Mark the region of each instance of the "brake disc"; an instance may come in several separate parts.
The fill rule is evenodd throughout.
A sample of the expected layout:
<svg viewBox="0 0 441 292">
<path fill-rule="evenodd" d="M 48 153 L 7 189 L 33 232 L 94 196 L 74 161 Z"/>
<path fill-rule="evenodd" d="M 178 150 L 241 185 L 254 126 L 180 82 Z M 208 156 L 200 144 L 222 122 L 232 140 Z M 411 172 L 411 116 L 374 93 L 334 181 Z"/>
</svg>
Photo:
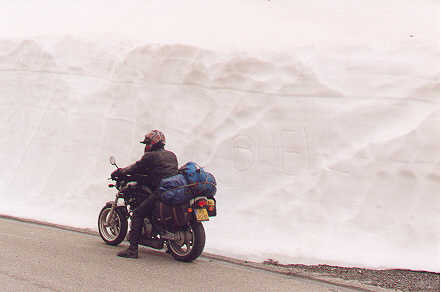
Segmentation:
<svg viewBox="0 0 441 292">
<path fill-rule="evenodd" d="M 179 231 L 175 233 L 176 238 L 175 243 L 179 246 L 183 246 L 186 241 L 186 235 L 185 233 L 187 232 Z"/>
<path fill-rule="evenodd" d="M 193 236 L 192 232 L 188 231 L 183 232 L 185 233 L 185 243 L 191 243 L 193 240 Z"/>
</svg>

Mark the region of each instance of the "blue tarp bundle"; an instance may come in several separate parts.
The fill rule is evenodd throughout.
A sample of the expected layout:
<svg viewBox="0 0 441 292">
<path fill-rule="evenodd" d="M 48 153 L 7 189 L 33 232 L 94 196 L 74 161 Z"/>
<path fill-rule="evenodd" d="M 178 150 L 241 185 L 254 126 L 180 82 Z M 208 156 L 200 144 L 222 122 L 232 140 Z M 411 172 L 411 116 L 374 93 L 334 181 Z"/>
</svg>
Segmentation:
<svg viewBox="0 0 441 292">
<path fill-rule="evenodd" d="M 193 162 L 187 162 L 180 170 L 180 174 L 161 180 L 160 187 L 159 186 L 161 200 L 165 203 L 171 205 L 177 205 L 182 204 L 197 196 L 213 197 L 217 190 L 215 177 L 210 173 L 197 166 L 197 164 Z"/>
<path fill-rule="evenodd" d="M 192 198 L 193 196 L 192 192 L 188 185 L 186 178 L 181 174 L 180 174 L 161 180 L 160 187 L 159 186 L 160 194 L 160 199 L 165 203 L 169 205 L 178 205 L 184 203 Z"/>
</svg>

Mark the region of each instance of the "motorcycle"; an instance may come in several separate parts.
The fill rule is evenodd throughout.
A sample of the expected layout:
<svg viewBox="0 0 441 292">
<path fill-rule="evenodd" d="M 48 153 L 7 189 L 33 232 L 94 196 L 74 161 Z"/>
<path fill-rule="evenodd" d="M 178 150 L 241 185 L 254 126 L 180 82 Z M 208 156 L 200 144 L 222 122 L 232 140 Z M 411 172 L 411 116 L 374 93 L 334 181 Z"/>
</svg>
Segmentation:
<svg viewBox="0 0 441 292">
<path fill-rule="evenodd" d="M 201 255 L 205 245 L 205 232 L 202 222 L 210 220 L 210 217 L 216 216 L 216 203 L 215 199 L 204 196 L 197 196 L 180 205 L 174 206 L 167 205 L 160 201 L 155 202 L 155 206 L 153 210 L 151 218 L 145 218 L 142 230 L 139 244 L 145 246 L 160 250 L 166 248 L 167 253 L 170 253 L 176 260 L 186 262 L 191 262 Z M 128 229 L 128 221 L 131 219 L 133 211 L 137 205 L 137 192 L 142 191 L 151 195 L 151 190 L 142 185 L 143 175 L 122 175 L 112 179 L 116 182 L 108 185 L 111 188 L 116 188 L 117 192 L 115 200 L 107 202 L 100 212 L 98 218 L 98 228 L 100 236 L 106 244 L 115 246 L 121 243 L 126 237 Z M 114 157 L 110 156 L 110 163 L 118 168 Z"/>
</svg>

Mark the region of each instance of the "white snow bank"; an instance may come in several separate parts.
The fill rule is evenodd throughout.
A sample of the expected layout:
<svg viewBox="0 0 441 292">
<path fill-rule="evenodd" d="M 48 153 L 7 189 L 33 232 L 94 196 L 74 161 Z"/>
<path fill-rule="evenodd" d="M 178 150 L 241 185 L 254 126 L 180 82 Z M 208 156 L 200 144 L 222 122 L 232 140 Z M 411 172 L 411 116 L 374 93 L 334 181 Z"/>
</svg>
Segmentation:
<svg viewBox="0 0 441 292">
<path fill-rule="evenodd" d="M 341 0 L 326 1 L 318 0 L 244 0 L 240 1 L 232 0 L 215 1 L 195 0 L 190 1 L 170 0 L 166 1 L 158 0 L 141 1 L 137 0 L 116 1 L 98 0 L 57 1 L 47 0 L 31 1 L 18 0 L 2 2 L 0 12 L 0 37 L 9 38 L 49 35 L 99 35 L 106 34 L 105 38 L 124 37 L 130 39 L 138 39 L 154 43 L 169 44 L 182 43 L 211 49 L 240 50 L 246 51 L 263 49 L 289 52 L 301 46 L 312 45 L 325 51 L 324 45 L 333 44 L 338 46 L 351 45 L 372 45 L 384 48 L 390 43 L 394 44 L 410 37 L 433 44 L 439 37 L 439 0 L 425 0 L 416 2 L 412 0 L 373 0 L 369 1 Z"/>
<path fill-rule="evenodd" d="M 215 173 L 218 183 L 218 217 L 206 224 L 207 238 L 206 251 L 255 260 L 271 258 L 284 262 L 321 263 L 372 267 L 405 268 L 439 271 L 439 49 L 411 39 L 385 49 L 365 47 L 330 47 L 325 51 L 310 47 L 300 47 L 289 54 L 222 53 L 183 45 L 158 45 L 121 41 L 95 41 L 66 37 L 57 39 L 0 40 L 0 150 L 0 213 L 83 227 L 96 228 L 97 215 L 104 202 L 113 199 L 113 191 L 107 189 L 107 178 L 112 170 L 107 157 L 116 155 L 119 165 L 125 166 L 139 158 L 144 150 L 137 141 L 150 129 L 162 129 L 166 134 L 169 148 L 177 154 L 181 164 L 189 160 L 197 161 Z"/>
</svg>

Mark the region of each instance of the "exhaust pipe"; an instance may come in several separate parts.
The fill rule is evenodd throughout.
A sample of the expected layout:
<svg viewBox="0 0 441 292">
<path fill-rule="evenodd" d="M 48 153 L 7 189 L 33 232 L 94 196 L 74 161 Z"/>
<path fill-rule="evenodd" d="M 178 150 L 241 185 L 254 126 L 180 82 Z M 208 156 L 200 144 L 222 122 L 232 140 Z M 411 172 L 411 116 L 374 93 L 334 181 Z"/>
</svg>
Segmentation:
<svg viewBox="0 0 441 292">
<path fill-rule="evenodd" d="M 155 249 L 161 249 L 163 248 L 164 240 L 160 239 L 142 239 L 141 241 L 140 239 L 140 244 L 143 245 L 151 247 Z"/>
</svg>

